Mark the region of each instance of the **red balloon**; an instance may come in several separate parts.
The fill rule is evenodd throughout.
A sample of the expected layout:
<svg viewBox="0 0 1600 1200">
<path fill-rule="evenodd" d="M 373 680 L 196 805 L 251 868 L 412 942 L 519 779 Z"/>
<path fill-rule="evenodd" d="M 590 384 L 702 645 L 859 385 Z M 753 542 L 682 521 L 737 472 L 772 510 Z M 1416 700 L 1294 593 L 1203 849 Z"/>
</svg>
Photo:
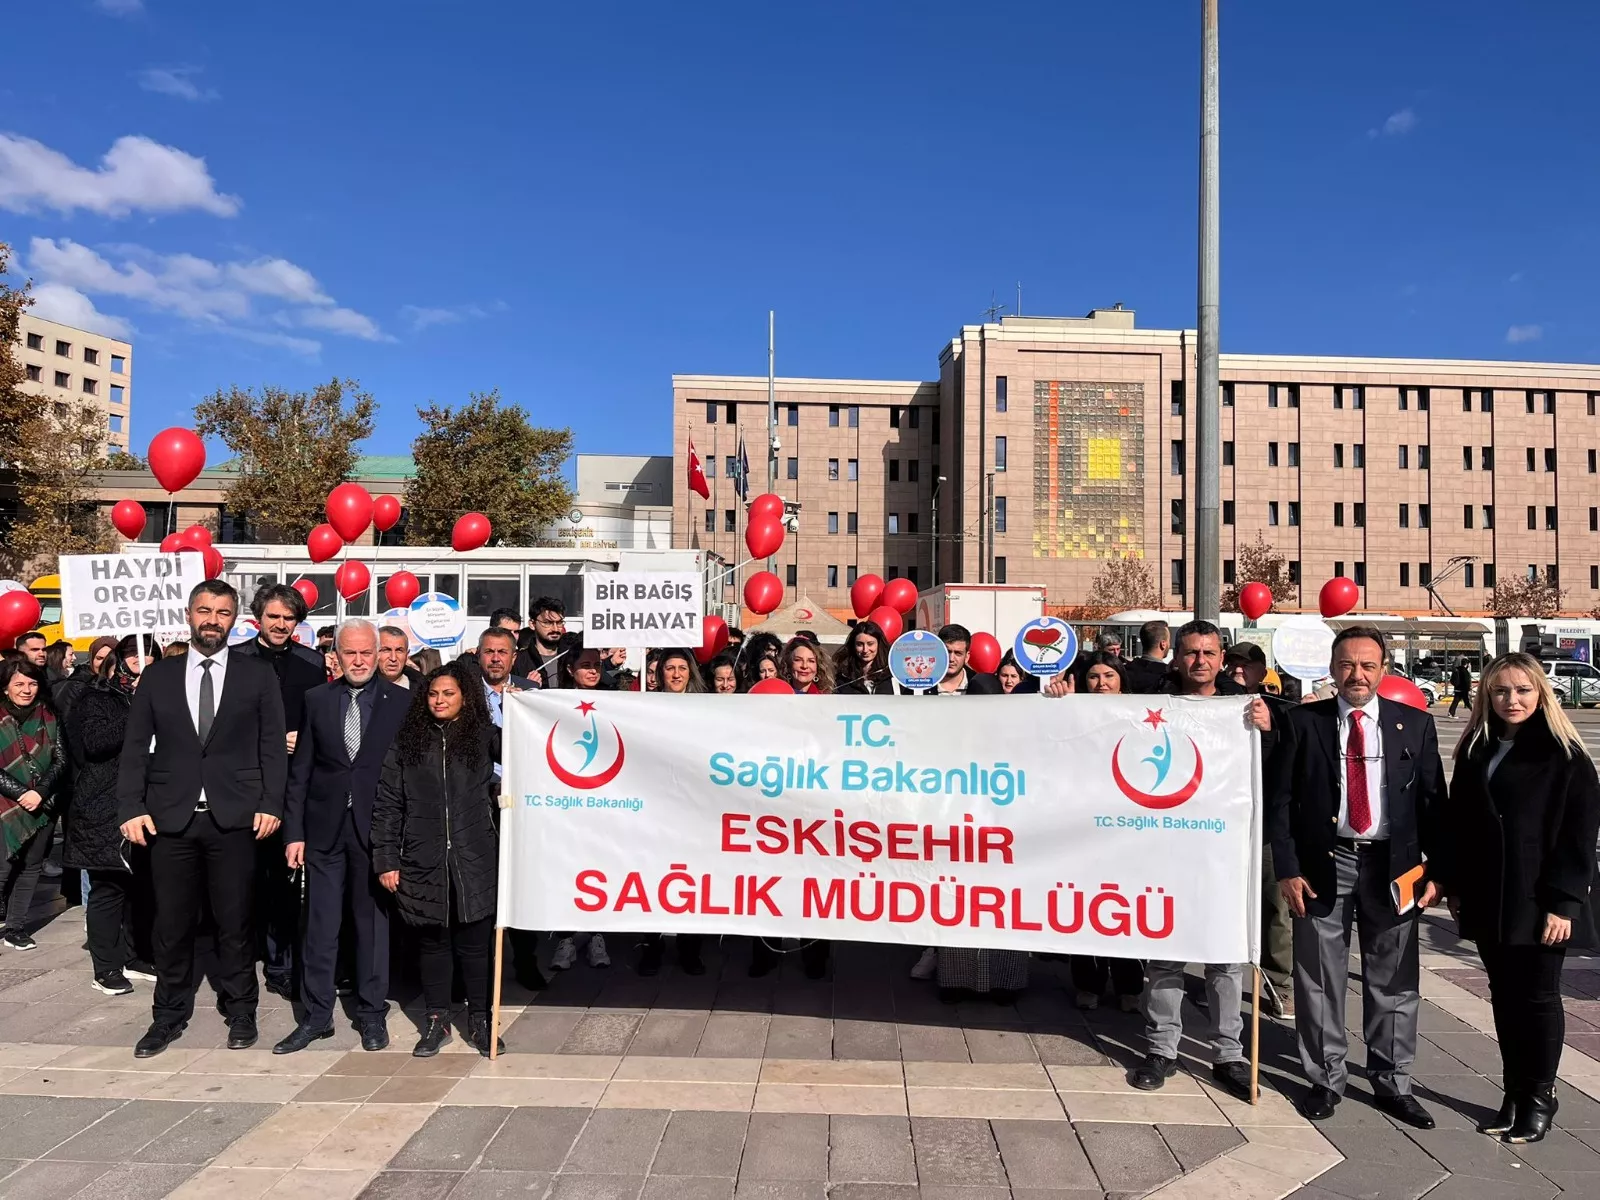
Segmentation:
<svg viewBox="0 0 1600 1200">
<path fill-rule="evenodd" d="M 381 495 L 374 500 L 372 521 L 378 532 L 386 532 L 398 522 L 402 514 L 402 506 L 400 500 L 392 495 Z"/>
<path fill-rule="evenodd" d="M 917 602 L 918 592 L 916 585 L 908 579 L 902 577 L 888 581 L 884 586 L 879 603 L 892 608 L 903 615 L 910 612 Z"/>
<path fill-rule="evenodd" d="M 752 557 L 758 559 L 766 558 L 777 553 L 784 541 L 784 528 L 780 521 L 769 518 L 758 520 L 752 520 L 746 529 L 745 538 L 747 547 Z"/>
<path fill-rule="evenodd" d="M 325 507 L 329 523 L 345 542 L 353 542 L 363 534 L 372 522 L 374 511 L 374 503 L 370 494 L 358 484 L 346 482 L 334 488 L 328 496 Z"/>
<path fill-rule="evenodd" d="M 1000 644 L 994 636 L 986 632 L 973 633 L 970 641 L 967 661 L 970 668 L 977 673 L 992 674 L 998 670 L 1003 654 Z"/>
<path fill-rule="evenodd" d="M 868 614 L 866 619 L 879 626 L 883 631 L 888 642 L 892 644 L 903 633 L 903 623 L 901 614 L 894 609 L 886 605 L 881 605 Z"/>
<path fill-rule="evenodd" d="M 161 431 L 151 441 L 147 456 L 151 471 L 165 491 L 175 493 L 191 484 L 204 468 L 206 456 L 203 441 L 190 430 L 176 427 Z"/>
<path fill-rule="evenodd" d="M 37 598 L 25 590 L 13 590 L 0 594 L 0 636 L 14 638 L 35 628 L 41 618 L 41 607 Z"/>
<path fill-rule="evenodd" d="M 298 579 L 291 586 L 298 591 L 304 600 L 308 610 L 315 609 L 319 599 L 320 593 L 315 583 L 307 579 Z"/>
<path fill-rule="evenodd" d="M 1357 585 L 1347 577 L 1340 576 L 1331 579 L 1322 586 L 1319 595 L 1319 611 L 1324 618 L 1334 618 L 1349 612 L 1360 602 L 1360 591 Z"/>
<path fill-rule="evenodd" d="M 745 606 L 755 613 L 763 615 L 771 613 L 780 606 L 783 596 L 783 585 L 776 574 L 766 571 L 754 573 L 746 582 L 743 592 Z"/>
<path fill-rule="evenodd" d="M 125 499 L 116 503 L 112 508 L 111 519 L 114 526 L 125 538 L 134 539 L 142 534 L 146 521 L 145 509 L 137 502 L 130 499 Z"/>
<path fill-rule="evenodd" d="M 1412 680 L 1398 675 L 1386 674 L 1377 688 L 1379 695 L 1390 700 L 1424 710 L 1429 708 L 1426 696 Z"/>
<path fill-rule="evenodd" d="M 748 694 L 775 694 L 794 695 L 794 689 L 789 683 L 777 678 L 770 678 L 757 683 L 750 688 Z"/>
<path fill-rule="evenodd" d="M 172 533 L 163 538 L 158 547 L 161 553 L 174 553 L 184 548 L 185 544 L 180 533 Z"/>
<path fill-rule="evenodd" d="M 360 562 L 351 560 L 342 564 L 335 573 L 335 584 L 341 595 L 348 601 L 364 594 L 370 583 L 370 573 L 367 567 Z"/>
<path fill-rule="evenodd" d="M 408 608 L 420 593 L 420 582 L 414 574 L 402 569 L 388 578 L 385 587 L 385 597 L 390 608 Z"/>
<path fill-rule="evenodd" d="M 781 521 L 785 514 L 785 503 L 779 495 L 772 493 L 765 493 L 758 496 L 749 503 L 748 520 L 751 525 L 766 519 Z"/>
<path fill-rule="evenodd" d="M 212 545 L 211 533 L 203 526 L 195 525 L 187 528 L 177 535 L 182 546 L 187 546 L 202 551 Z"/>
<path fill-rule="evenodd" d="M 714 615 L 705 615 L 702 621 L 702 643 L 693 649 L 696 659 L 703 665 L 725 650 L 729 641 L 728 627 L 722 617 Z"/>
<path fill-rule="evenodd" d="M 883 579 L 879 575 L 869 573 L 858 577 L 857 581 L 851 586 L 850 595 L 853 612 L 858 619 L 865 619 L 879 603 L 885 587 Z"/>
<path fill-rule="evenodd" d="M 216 548 L 208 545 L 201 551 L 204 563 L 206 575 L 208 579 L 220 578 L 225 570 L 225 560 L 223 554 Z"/>
<path fill-rule="evenodd" d="M 487 544 L 492 533 L 490 521 L 484 514 L 477 512 L 468 512 L 457 519 L 452 531 L 452 547 L 459 552 L 466 552 L 480 548 Z"/>
<path fill-rule="evenodd" d="M 1244 584 L 1238 593 L 1239 610 L 1247 619 L 1256 620 L 1271 610 L 1273 600 L 1271 590 L 1264 584 L 1257 581 Z"/>
<path fill-rule="evenodd" d="M 320 563 L 331 559 L 343 549 L 344 543 L 335 530 L 328 524 L 318 524 L 307 537 L 307 545 L 310 558 L 313 563 Z"/>
</svg>

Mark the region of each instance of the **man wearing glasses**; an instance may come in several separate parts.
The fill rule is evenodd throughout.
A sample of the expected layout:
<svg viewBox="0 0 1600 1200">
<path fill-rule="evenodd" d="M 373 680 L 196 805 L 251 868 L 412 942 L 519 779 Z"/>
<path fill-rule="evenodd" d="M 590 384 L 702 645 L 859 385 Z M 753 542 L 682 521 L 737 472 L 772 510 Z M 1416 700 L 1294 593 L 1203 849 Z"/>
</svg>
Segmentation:
<svg viewBox="0 0 1600 1200">
<path fill-rule="evenodd" d="M 532 606 L 531 623 L 534 635 L 532 640 L 521 647 L 513 669 L 516 674 L 536 678 L 542 687 L 560 687 L 559 665 L 556 661 L 560 641 L 565 632 L 565 606 L 561 600 L 549 596 L 537 599 Z"/>
</svg>

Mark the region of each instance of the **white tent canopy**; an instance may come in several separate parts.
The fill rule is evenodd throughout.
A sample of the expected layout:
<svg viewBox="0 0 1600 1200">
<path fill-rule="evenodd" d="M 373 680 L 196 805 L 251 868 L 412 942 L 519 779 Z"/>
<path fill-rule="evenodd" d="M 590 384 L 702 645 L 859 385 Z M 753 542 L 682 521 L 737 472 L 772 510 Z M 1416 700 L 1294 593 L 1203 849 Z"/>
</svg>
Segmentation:
<svg viewBox="0 0 1600 1200">
<path fill-rule="evenodd" d="M 830 614 L 826 609 L 812 601 L 806 596 L 801 596 L 795 603 L 774 613 L 761 623 L 747 628 L 746 633 L 771 633 L 786 641 L 802 629 L 810 630 L 824 643 L 843 643 L 850 631 L 850 627 Z"/>
</svg>

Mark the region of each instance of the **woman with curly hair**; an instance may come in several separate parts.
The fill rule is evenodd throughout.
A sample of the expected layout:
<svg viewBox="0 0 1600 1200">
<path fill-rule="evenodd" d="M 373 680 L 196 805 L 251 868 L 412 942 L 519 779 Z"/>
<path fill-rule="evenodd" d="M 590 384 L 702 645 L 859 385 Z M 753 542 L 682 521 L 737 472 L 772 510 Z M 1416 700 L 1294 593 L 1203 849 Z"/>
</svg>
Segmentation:
<svg viewBox="0 0 1600 1200">
<path fill-rule="evenodd" d="M 738 652 L 740 692 L 747 692 L 758 683 L 765 679 L 777 677 L 777 663 L 782 654 L 783 646 L 782 641 L 773 634 L 757 632 L 749 637 Z M 771 667 L 764 666 L 770 662 Z"/>
<path fill-rule="evenodd" d="M 0 664 L 0 822 L 7 859 L 0 891 L 6 906 L 6 917 L 0 945 L 23 952 L 37 947 L 25 929 L 35 889 L 50 842 L 49 830 L 55 814 L 56 792 L 65 781 L 65 755 L 60 726 L 47 692 L 44 671 L 21 659 Z"/>
<path fill-rule="evenodd" d="M 841 694 L 898 694 L 898 688 L 889 670 L 888 661 L 889 641 L 881 627 L 869 620 L 861 620 L 855 624 L 834 659 L 835 692 Z"/>
<path fill-rule="evenodd" d="M 792 687 L 797 693 L 819 695 L 834 691 L 831 665 L 810 640 L 796 636 L 785 646 L 779 660 L 778 677 Z"/>
<path fill-rule="evenodd" d="M 432 1057 L 450 1040 L 449 1015 L 453 969 L 459 967 L 468 997 L 468 1040 L 483 1055 L 489 1054 L 492 944 L 497 898 L 498 843 L 495 764 L 499 756 L 500 733 L 489 717 L 482 684 L 457 660 L 434 670 L 417 692 L 384 765 L 372 819 L 372 862 L 380 883 L 395 896 L 398 910 L 418 942 L 426 1018 L 413 1056 Z"/>
</svg>

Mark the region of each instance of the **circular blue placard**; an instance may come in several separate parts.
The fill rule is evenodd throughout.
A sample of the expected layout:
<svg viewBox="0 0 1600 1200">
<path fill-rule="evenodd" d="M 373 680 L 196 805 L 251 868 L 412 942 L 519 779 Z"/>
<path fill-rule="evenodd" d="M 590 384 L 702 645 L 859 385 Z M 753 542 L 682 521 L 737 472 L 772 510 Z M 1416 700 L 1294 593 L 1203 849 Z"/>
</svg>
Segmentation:
<svg viewBox="0 0 1600 1200">
<path fill-rule="evenodd" d="M 944 678 L 949 666 L 949 653 L 943 642 L 933 633 L 927 630 L 914 630 L 902 634 L 890 647 L 888 658 L 890 671 L 895 680 L 908 690 L 921 691 L 932 689 Z"/>
<path fill-rule="evenodd" d="M 1022 626 L 1017 635 L 1013 649 L 1016 660 L 1023 670 L 1035 676 L 1047 677 L 1056 675 L 1067 669 L 1075 659 L 1079 646 L 1075 630 L 1066 622 L 1056 617 L 1044 616 L 1030 621 Z"/>
</svg>

